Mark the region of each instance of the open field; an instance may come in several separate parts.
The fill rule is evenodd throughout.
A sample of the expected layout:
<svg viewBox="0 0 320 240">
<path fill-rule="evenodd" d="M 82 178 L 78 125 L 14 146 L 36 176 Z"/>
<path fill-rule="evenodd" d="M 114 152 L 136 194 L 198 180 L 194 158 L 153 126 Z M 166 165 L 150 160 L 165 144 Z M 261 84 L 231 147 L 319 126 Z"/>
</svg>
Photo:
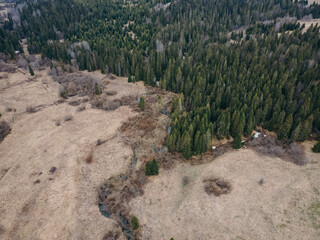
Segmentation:
<svg viewBox="0 0 320 240">
<path fill-rule="evenodd" d="M 192 166 L 186 163 L 180 163 L 174 169 L 160 171 L 160 175 L 152 178 L 146 186 L 144 195 L 133 199 L 130 203 L 132 214 L 138 217 L 142 225 L 142 239 L 192 239 L 316 239 L 320 236 L 319 215 L 315 216 L 310 207 L 320 203 L 320 157 L 308 150 L 306 154 L 310 163 L 302 167 L 284 161 L 280 159 L 259 155 L 251 149 L 240 149 L 229 152 L 206 164 Z M 231 193 L 217 197 L 213 195 L 208 195 L 204 190 L 203 180 L 212 176 L 221 177 L 231 182 L 232 186 Z M 310 149 L 311 143 L 306 143 L 306 149 Z M 262 185 L 258 183 L 261 178 L 265 179 Z"/>
<path fill-rule="evenodd" d="M 132 150 L 117 137 L 117 130 L 125 120 L 136 115 L 128 106 L 122 106 L 113 111 L 105 111 L 91 108 L 88 102 L 84 111 L 77 111 L 78 106 L 72 106 L 67 103 L 74 98 L 62 103 L 57 103 L 59 83 L 53 82 L 46 70 L 40 72 L 33 78 L 23 71 L 10 74 L 5 78 L 1 79 L 0 92 L 0 110 L 4 120 L 11 123 L 12 131 L 0 145 L 0 239 L 101 239 L 107 230 L 116 228 L 112 220 L 103 217 L 99 211 L 97 200 L 99 187 L 108 177 L 119 174 L 131 159 Z M 119 95 L 134 95 L 145 92 L 144 86 L 140 84 L 127 84 L 125 79 L 114 79 L 107 85 L 119 91 Z M 34 113 L 25 112 L 28 106 L 37 107 L 38 111 Z M 108 141 L 104 144 L 96 146 L 98 139 Z M 90 162 L 86 162 L 89 155 L 93 156 Z M 98 73 L 94 73 L 98 77 L 102 76 Z"/>
</svg>

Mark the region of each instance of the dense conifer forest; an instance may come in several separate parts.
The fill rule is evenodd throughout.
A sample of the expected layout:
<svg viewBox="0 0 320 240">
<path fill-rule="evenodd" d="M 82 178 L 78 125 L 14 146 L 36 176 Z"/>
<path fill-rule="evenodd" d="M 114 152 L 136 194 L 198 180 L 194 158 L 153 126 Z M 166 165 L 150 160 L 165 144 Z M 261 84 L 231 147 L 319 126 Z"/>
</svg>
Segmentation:
<svg viewBox="0 0 320 240">
<path fill-rule="evenodd" d="M 239 142 L 240 136 L 250 136 L 257 125 L 276 132 L 279 139 L 287 142 L 304 141 L 314 132 L 318 133 L 320 129 L 320 43 L 319 26 L 313 26 L 307 29 L 296 21 L 306 16 L 316 18 L 320 18 L 320 6 L 314 4 L 309 7 L 306 2 L 283 0 L 228 0 L 224 1 L 212 0 L 179 0 L 175 1 L 163 0 L 136 1 L 114 0 L 44 0 L 30 1 L 16 1 L 20 21 L 16 22 L 10 16 L 0 29 L 0 51 L 13 60 L 16 56 L 15 51 L 23 52 L 19 39 L 27 39 L 29 53 L 38 54 L 65 64 L 78 64 L 80 70 L 92 71 L 100 69 L 102 73 L 111 72 L 120 76 L 128 76 L 130 81 L 143 81 L 150 86 L 157 86 L 178 93 L 179 97 L 174 101 L 171 115 L 172 123 L 172 130 L 167 139 L 167 146 L 170 152 L 182 152 L 186 159 L 195 154 L 206 152 L 214 135 L 219 139 L 232 137 Z"/>
</svg>

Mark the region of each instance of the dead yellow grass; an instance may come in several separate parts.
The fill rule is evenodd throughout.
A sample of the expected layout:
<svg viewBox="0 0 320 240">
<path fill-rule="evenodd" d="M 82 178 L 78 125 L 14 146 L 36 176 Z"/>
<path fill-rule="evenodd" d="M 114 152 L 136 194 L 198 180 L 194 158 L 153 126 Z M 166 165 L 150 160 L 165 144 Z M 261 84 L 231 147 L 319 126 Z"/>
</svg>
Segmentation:
<svg viewBox="0 0 320 240">
<path fill-rule="evenodd" d="M 85 103 L 88 107 L 83 111 L 77 111 L 78 106 L 71 106 L 66 102 L 58 103 L 59 98 L 58 93 L 59 85 L 50 78 L 45 71 L 37 72 L 37 77 L 31 80 L 27 73 L 17 71 L 0 81 L 0 110 L 5 120 L 11 123 L 12 131 L 0 145 L 0 215 L 1 239 L 102 239 L 105 233 L 114 229 L 120 230 L 113 220 L 105 218 L 98 210 L 98 188 L 108 178 L 114 175 L 119 175 L 131 161 L 132 149 L 121 142 L 117 135 L 117 130 L 123 122 L 136 114 L 130 108 L 123 106 L 114 111 L 106 111 L 95 109 L 91 109 L 89 103 Z M 140 92 L 144 92 L 144 86 L 140 84 L 120 86 L 124 79 L 116 79 L 109 84 L 118 90 L 116 95 L 135 95 Z M 28 106 L 34 106 L 44 105 L 40 111 L 30 114 L 25 111 Z M 88 165 L 85 160 L 91 150 L 93 161 Z M 69 114 L 73 115 L 73 120 L 64 122 L 63 117 Z M 6 107 L 16 108 L 16 112 L 5 112 Z M 98 139 L 106 142 L 98 146 L 96 144 Z M 54 166 L 57 171 L 49 172 Z M 90 73 L 101 77 L 100 73 Z M 56 121 L 60 121 L 60 125 L 56 125 Z"/>
<path fill-rule="evenodd" d="M 190 166 L 189 164 L 181 163 L 171 170 L 161 170 L 158 177 L 150 179 L 144 190 L 144 195 L 133 199 L 130 203 L 132 214 L 138 217 L 141 227 L 142 239 L 190 239 L 304 239 L 317 240 L 320 234 L 320 229 L 315 229 L 306 215 L 305 210 L 310 203 L 320 198 L 315 189 L 319 190 L 320 182 L 320 161 L 319 156 L 308 151 L 306 155 L 311 163 L 304 166 L 298 166 L 280 159 L 260 155 L 250 149 L 242 149 L 229 152 L 206 164 Z M 232 185 L 232 190 L 229 194 L 216 197 L 205 192 L 203 181 L 212 176 L 228 179 Z M 189 181 L 187 185 L 183 182 L 187 175 Z M 264 183 L 260 185 L 259 180 L 264 177 Z"/>
</svg>

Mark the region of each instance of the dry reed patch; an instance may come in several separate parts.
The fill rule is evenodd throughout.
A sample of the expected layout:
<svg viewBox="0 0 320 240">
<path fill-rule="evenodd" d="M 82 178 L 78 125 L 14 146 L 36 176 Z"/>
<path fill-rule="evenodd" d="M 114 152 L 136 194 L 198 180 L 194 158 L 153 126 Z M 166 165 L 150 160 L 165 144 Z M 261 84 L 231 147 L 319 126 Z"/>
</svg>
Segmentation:
<svg viewBox="0 0 320 240">
<path fill-rule="evenodd" d="M 223 194 L 227 194 L 231 192 L 232 188 L 231 184 L 228 180 L 221 178 L 209 178 L 204 180 L 204 188 L 208 195 L 214 194 L 215 196 L 219 196 Z"/>
</svg>

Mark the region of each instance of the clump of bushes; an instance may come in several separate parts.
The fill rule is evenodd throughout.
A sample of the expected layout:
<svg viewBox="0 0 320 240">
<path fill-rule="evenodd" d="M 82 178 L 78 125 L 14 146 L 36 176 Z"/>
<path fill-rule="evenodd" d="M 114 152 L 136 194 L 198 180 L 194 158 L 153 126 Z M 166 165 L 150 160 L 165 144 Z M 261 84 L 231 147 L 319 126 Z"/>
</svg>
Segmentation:
<svg viewBox="0 0 320 240">
<path fill-rule="evenodd" d="M 205 186 L 205 190 L 209 195 L 214 194 L 215 196 L 219 196 L 222 194 L 227 194 L 231 192 L 232 186 L 231 188 L 231 184 L 229 181 L 222 178 L 210 178 L 204 180 Z"/>
<path fill-rule="evenodd" d="M 145 169 L 145 175 L 147 176 L 158 175 L 159 173 L 159 169 L 158 164 L 156 160 L 157 159 L 154 159 L 150 162 L 146 162 Z"/>
<path fill-rule="evenodd" d="M 140 225 L 139 226 L 139 222 L 137 218 L 138 217 L 132 216 L 131 221 L 131 225 L 134 230 L 137 230 L 138 229 Z"/>
</svg>

